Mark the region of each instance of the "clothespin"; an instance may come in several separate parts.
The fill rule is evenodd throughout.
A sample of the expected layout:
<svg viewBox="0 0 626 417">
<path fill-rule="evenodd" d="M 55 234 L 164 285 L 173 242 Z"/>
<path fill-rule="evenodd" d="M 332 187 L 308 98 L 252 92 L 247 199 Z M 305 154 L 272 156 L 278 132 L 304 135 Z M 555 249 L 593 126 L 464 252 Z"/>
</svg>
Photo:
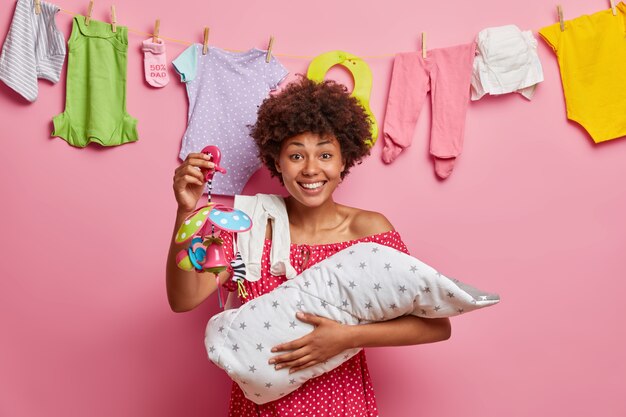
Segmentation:
<svg viewBox="0 0 626 417">
<path fill-rule="evenodd" d="M 112 32 L 116 33 L 117 27 L 117 23 L 115 6 L 113 4 L 111 7 L 111 22 Z"/>
<path fill-rule="evenodd" d="M 205 27 L 204 30 L 203 50 L 203 55 L 206 55 L 208 51 L 208 47 L 209 31 L 209 27 Z"/>
<path fill-rule="evenodd" d="M 425 59 L 426 59 L 427 55 L 426 44 L 426 33 L 424 32 L 422 32 L 422 58 Z"/>
<path fill-rule="evenodd" d="M 152 42 L 155 43 L 156 43 L 159 35 L 160 25 L 160 19 L 157 19 L 155 23 L 153 34 L 153 38 Z"/>
<path fill-rule="evenodd" d="M 617 14 L 616 9 L 615 2 L 614 0 L 610 0 L 610 4 L 612 11 L 612 13 L 615 17 Z"/>
<path fill-rule="evenodd" d="M 35 6 L 35 14 L 37 15 L 41 14 L 41 1 L 39 0 L 35 0 L 34 4 Z"/>
<path fill-rule="evenodd" d="M 273 45 L 274 41 L 274 38 L 275 37 L 271 36 L 270 37 L 269 43 L 266 55 L 266 63 L 270 63 L 272 50 Z"/>
<path fill-rule="evenodd" d="M 560 25 L 560 30 L 563 32 L 565 30 L 565 26 L 564 24 L 562 7 L 561 5 L 557 5 L 557 13 Z"/>
<path fill-rule="evenodd" d="M 90 2 L 88 8 L 87 16 L 85 18 L 85 25 L 88 26 L 89 26 L 90 21 L 93 10 L 94 4 L 94 0 L 90 0 Z"/>
</svg>

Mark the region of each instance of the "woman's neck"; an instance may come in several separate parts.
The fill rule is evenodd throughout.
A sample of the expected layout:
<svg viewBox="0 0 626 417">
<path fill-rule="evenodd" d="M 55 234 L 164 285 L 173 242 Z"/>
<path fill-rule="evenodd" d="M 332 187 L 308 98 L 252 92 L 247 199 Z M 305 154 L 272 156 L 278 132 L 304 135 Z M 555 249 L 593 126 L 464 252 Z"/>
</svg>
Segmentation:
<svg viewBox="0 0 626 417">
<path fill-rule="evenodd" d="M 290 226 L 305 234 L 314 234 L 321 231 L 326 231 L 336 229 L 342 224 L 346 217 L 340 208 L 341 206 L 337 204 L 330 198 L 320 206 L 314 207 L 306 207 L 290 196 L 285 199 L 286 206 L 289 219 Z"/>
</svg>

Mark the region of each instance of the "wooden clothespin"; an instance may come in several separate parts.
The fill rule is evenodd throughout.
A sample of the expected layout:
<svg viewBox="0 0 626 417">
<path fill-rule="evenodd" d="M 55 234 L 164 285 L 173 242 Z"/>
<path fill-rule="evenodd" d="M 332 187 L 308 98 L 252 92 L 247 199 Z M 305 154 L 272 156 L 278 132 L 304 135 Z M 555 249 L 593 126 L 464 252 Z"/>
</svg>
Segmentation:
<svg viewBox="0 0 626 417">
<path fill-rule="evenodd" d="M 204 30 L 203 50 L 203 55 L 206 55 L 208 52 L 208 47 L 209 31 L 209 27 L 205 27 Z"/>
<path fill-rule="evenodd" d="M 610 0 L 610 5 L 612 10 L 612 14 L 615 16 L 617 15 L 616 6 L 615 7 L 615 2 L 614 0 Z"/>
<path fill-rule="evenodd" d="M 427 55 L 426 42 L 426 33 L 424 32 L 422 32 L 422 58 L 425 59 L 426 59 Z"/>
<path fill-rule="evenodd" d="M 88 26 L 89 26 L 90 21 L 93 10 L 94 4 L 94 0 L 90 0 L 90 2 L 88 8 L 87 16 L 85 18 L 85 25 Z"/>
<path fill-rule="evenodd" d="M 157 43 L 158 35 L 159 37 L 160 23 L 160 19 L 157 19 L 155 23 L 153 34 L 153 38 L 152 42 L 154 43 Z"/>
<path fill-rule="evenodd" d="M 41 1 L 39 0 L 35 0 L 34 4 L 35 6 L 35 14 L 37 15 L 41 14 Z"/>
<path fill-rule="evenodd" d="M 557 5 L 557 13 L 560 25 L 560 30 L 563 32 L 565 30 L 565 26 L 564 24 L 562 7 L 561 5 Z"/>
<path fill-rule="evenodd" d="M 112 32 L 116 33 L 117 29 L 117 23 L 115 6 L 113 4 L 111 7 L 111 22 Z"/>
<path fill-rule="evenodd" d="M 270 36 L 270 38 L 266 55 L 266 63 L 270 63 L 272 50 L 273 45 L 274 41 L 274 37 L 272 36 Z"/>
</svg>

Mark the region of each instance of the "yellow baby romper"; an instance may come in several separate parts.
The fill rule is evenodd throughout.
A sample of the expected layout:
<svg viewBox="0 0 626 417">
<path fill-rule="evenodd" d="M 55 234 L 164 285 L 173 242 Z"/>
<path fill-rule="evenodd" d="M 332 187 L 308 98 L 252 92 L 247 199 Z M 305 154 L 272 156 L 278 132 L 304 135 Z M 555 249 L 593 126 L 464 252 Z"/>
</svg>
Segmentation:
<svg viewBox="0 0 626 417">
<path fill-rule="evenodd" d="M 617 8 L 617 16 L 613 15 L 611 9 L 565 21 L 565 30 L 561 32 L 559 23 L 540 29 L 539 34 L 552 48 L 557 56 L 565 99 L 568 119 L 575 121 L 585 128 L 596 144 L 626 135 L 626 28 L 625 24 L 626 6 L 620 2 Z"/>
</svg>

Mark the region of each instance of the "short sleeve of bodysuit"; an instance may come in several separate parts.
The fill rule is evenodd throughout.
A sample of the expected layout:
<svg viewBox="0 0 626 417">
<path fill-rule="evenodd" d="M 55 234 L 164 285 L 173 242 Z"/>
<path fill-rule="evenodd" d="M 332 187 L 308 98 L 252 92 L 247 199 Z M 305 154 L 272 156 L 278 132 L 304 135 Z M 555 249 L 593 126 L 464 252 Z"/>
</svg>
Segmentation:
<svg viewBox="0 0 626 417">
<path fill-rule="evenodd" d="M 555 52 L 557 52 L 561 37 L 560 23 L 554 24 L 541 29 L 539 32 L 539 34 L 553 50 Z"/>
<path fill-rule="evenodd" d="M 197 70 L 197 57 L 198 53 L 196 45 L 191 45 L 179 55 L 176 59 L 172 61 L 174 67 L 179 74 L 181 78 L 181 82 L 187 83 L 195 79 L 196 74 Z"/>
<path fill-rule="evenodd" d="M 284 79 L 287 76 L 288 72 L 278 60 L 272 55 L 270 62 L 267 66 L 266 73 L 268 84 L 271 90 L 276 90 L 278 86 Z"/>
</svg>

